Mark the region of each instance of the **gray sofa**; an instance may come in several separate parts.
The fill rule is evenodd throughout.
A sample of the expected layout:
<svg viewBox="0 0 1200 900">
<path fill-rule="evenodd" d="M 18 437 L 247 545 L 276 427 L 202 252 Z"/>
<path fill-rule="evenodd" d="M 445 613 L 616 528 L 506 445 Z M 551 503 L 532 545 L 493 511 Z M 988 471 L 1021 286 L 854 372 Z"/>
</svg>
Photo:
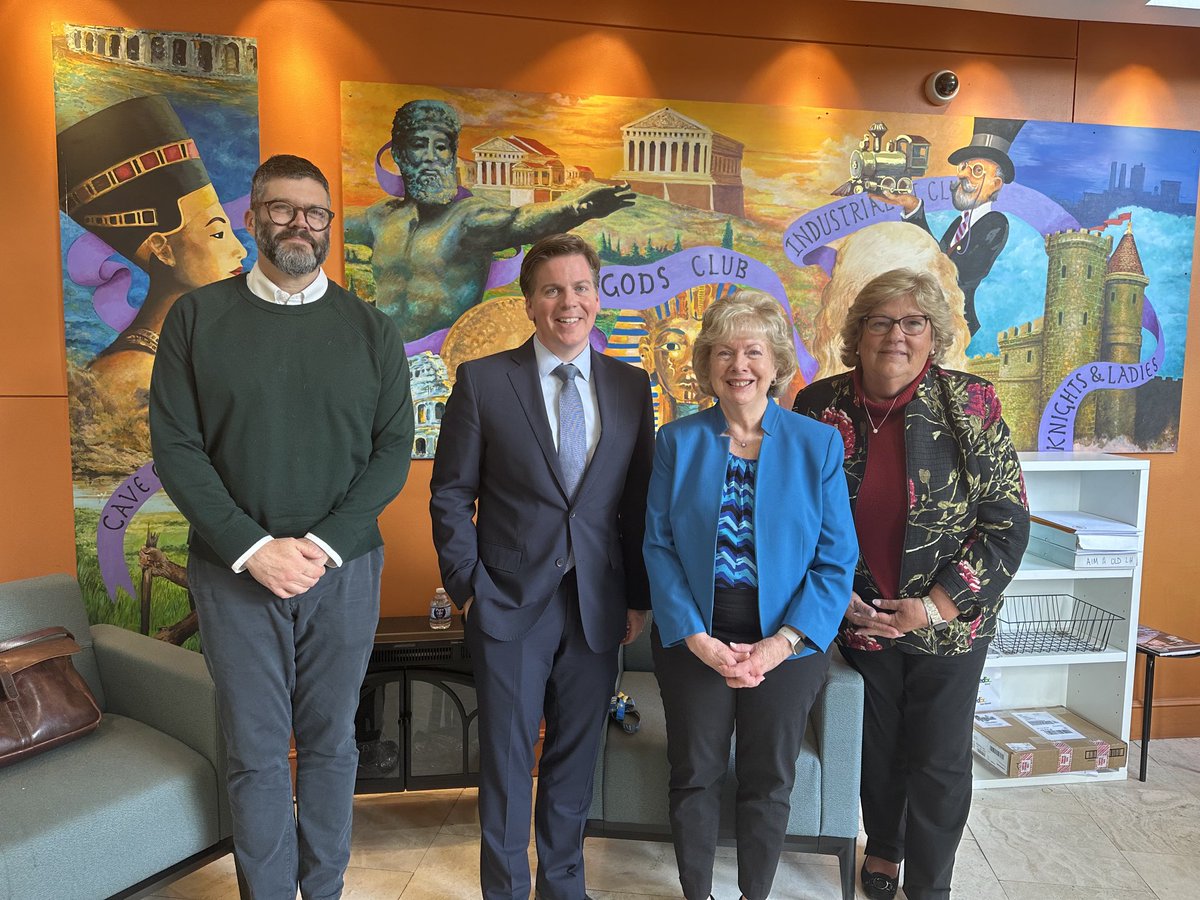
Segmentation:
<svg viewBox="0 0 1200 900">
<path fill-rule="evenodd" d="M 0 900 L 76 900 L 145 894 L 154 887 L 230 851 L 231 820 L 224 788 L 225 766 L 211 680 L 200 654 L 110 625 L 89 626 L 77 582 L 65 574 L 0 584 L 0 640 L 57 624 L 69 629 L 83 648 L 72 660 L 91 687 L 104 714 L 100 727 L 88 736 L 0 770 Z"/>
<path fill-rule="evenodd" d="M 836 855 L 839 861 L 843 900 L 854 900 L 856 839 L 858 834 L 863 698 L 862 678 L 844 662 L 835 649 L 827 681 L 812 710 L 802 752 L 797 764 L 785 849 Z M 648 627 L 638 640 L 624 650 L 619 689 L 632 697 L 641 715 L 639 732 L 628 736 L 614 724 L 607 726 L 595 777 L 593 799 L 586 831 L 587 836 L 670 841 L 667 797 L 669 776 L 662 702 L 653 670 Z M 731 756 L 729 773 L 724 786 L 722 825 L 723 843 L 732 843 L 733 796 L 736 783 Z"/>
</svg>

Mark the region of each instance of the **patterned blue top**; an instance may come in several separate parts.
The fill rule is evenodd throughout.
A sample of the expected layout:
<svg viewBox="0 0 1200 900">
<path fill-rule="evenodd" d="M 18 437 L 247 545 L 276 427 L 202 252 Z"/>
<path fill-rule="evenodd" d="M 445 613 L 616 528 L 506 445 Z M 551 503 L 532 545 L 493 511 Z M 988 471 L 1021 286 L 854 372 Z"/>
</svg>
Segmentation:
<svg viewBox="0 0 1200 900">
<path fill-rule="evenodd" d="M 718 526 L 715 565 L 715 587 L 719 589 L 740 588 L 757 588 L 758 584 L 753 523 L 755 480 L 758 460 L 747 459 L 730 454 L 723 491 Z"/>
</svg>

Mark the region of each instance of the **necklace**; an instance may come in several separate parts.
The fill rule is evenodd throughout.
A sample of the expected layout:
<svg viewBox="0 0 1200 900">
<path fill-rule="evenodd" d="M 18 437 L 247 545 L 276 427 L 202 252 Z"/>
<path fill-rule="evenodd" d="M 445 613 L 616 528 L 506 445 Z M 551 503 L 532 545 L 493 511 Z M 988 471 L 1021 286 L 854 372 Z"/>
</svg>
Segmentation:
<svg viewBox="0 0 1200 900">
<path fill-rule="evenodd" d="M 877 434 L 879 430 L 886 422 L 897 403 L 899 396 L 894 397 L 891 404 L 878 425 L 875 424 L 869 410 L 869 402 L 864 394 L 864 399 L 863 407 L 872 428 L 872 433 Z"/>
<path fill-rule="evenodd" d="M 721 435 L 729 438 L 744 449 L 747 447 L 750 441 L 756 441 L 761 439 L 760 435 L 753 436 L 748 440 L 742 440 L 731 434 L 728 428 L 726 431 L 721 433 Z"/>
</svg>

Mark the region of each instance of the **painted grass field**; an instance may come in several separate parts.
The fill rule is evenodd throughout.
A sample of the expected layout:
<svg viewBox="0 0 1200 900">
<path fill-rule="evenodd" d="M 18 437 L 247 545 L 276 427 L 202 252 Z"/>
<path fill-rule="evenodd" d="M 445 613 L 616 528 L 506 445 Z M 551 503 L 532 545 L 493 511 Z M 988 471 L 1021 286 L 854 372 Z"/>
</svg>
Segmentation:
<svg viewBox="0 0 1200 900">
<path fill-rule="evenodd" d="M 90 620 L 94 624 L 105 623 L 136 631 L 140 625 L 140 601 L 119 588 L 115 604 L 109 600 L 100 572 L 96 556 L 96 532 L 99 513 L 96 509 L 76 508 L 76 547 L 78 563 L 78 578 Z M 177 512 L 142 513 L 138 515 L 126 534 L 125 557 L 134 585 L 140 585 L 141 570 L 138 564 L 138 552 L 145 543 L 148 529 L 159 534 L 158 546 L 172 561 L 186 566 L 187 552 L 187 524 Z M 151 635 L 162 627 L 175 624 L 190 613 L 186 590 L 162 578 L 155 578 L 151 608 Z M 199 637 L 194 635 L 182 645 L 193 650 L 200 650 Z"/>
</svg>

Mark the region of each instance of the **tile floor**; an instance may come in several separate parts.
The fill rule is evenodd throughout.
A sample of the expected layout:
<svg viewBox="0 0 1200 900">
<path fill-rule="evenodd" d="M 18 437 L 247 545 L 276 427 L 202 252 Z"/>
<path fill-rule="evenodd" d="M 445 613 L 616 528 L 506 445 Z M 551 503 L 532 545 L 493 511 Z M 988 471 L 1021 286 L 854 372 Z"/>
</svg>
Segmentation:
<svg viewBox="0 0 1200 900">
<path fill-rule="evenodd" d="M 955 900 L 1196 900 L 1200 895 L 1200 738 L 1196 739 L 1154 740 L 1147 783 L 1136 781 L 1138 748 L 1131 746 L 1132 777 L 1126 781 L 1047 788 L 1012 788 L 976 791 L 969 826 L 958 851 L 953 893 Z M 362 797 L 357 801 L 352 852 L 344 896 L 348 900 L 475 900 L 478 896 L 478 823 L 473 789 Z M 593 839 L 586 842 L 589 892 L 595 900 L 654 900 L 680 897 L 672 850 L 669 844 Z M 772 895 L 773 900 L 837 900 L 840 896 L 835 858 L 785 852 Z M 223 900 L 238 897 L 230 856 L 171 885 L 158 896 L 178 900 Z M 738 898 L 733 850 L 720 850 L 713 893 L 720 900 Z"/>
</svg>

